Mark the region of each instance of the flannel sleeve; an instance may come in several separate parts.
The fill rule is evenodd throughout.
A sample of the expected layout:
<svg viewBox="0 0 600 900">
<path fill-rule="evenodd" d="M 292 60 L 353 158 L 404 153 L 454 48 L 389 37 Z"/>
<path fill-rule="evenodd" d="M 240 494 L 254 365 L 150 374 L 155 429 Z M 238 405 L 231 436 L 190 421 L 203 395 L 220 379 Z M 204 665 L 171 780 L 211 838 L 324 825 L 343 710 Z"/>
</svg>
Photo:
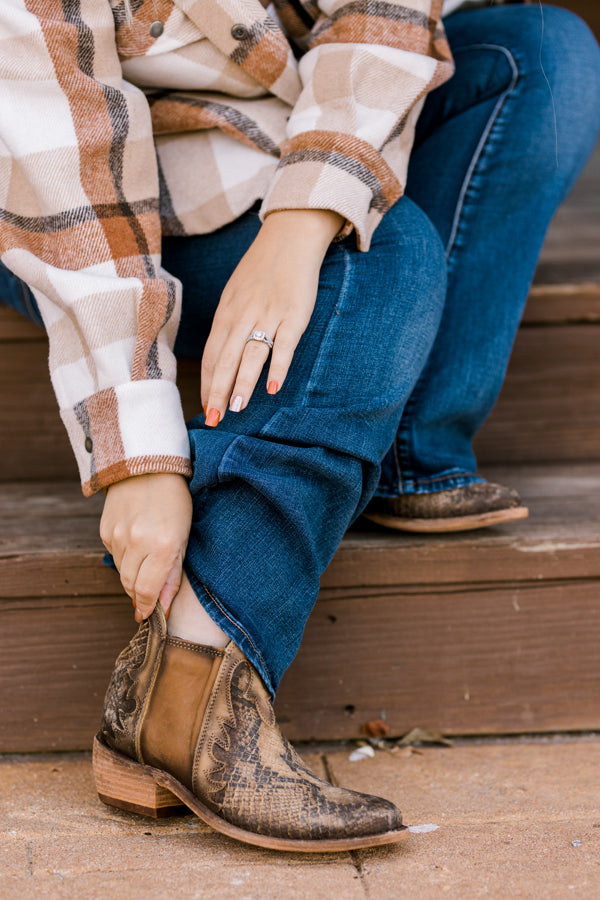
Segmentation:
<svg viewBox="0 0 600 900">
<path fill-rule="evenodd" d="M 441 21 L 442 0 L 319 0 L 320 13 L 305 44 L 309 47 L 299 63 L 302 91 L 287 124 L 287 139 L 282 149 L 280 162 L 261 209 L 262 217 L 276 210 L 295 208 L 318 208 L 336 211 L 347 220 L 339 236 L 344 237 L 355 229 L 360 250 L 368 250 L 373 232 L 385 213 L 403 193 L 416 122 L 426 94 L 453 75 L 453 61 Z"/>
<path fill-rule="evenodd" d="M 63 3 L 58 0 L 1 0 L 0 15 L 0 259 L 30 286 L 39 304 L 49 338 L 49 361 L 53 386 L 80 471 L 83 492 L 87 495 L 132 475 L 169 472 L 190 475 L 189 444 L 175 378 L 177 365 L 172 351 L 180 313 L 180 284 L 160 268 L 159 183 L 149 110 L 144 95 L 123 80 L 115 44 L 115 24 L 108 0 Z"/>
</svg>

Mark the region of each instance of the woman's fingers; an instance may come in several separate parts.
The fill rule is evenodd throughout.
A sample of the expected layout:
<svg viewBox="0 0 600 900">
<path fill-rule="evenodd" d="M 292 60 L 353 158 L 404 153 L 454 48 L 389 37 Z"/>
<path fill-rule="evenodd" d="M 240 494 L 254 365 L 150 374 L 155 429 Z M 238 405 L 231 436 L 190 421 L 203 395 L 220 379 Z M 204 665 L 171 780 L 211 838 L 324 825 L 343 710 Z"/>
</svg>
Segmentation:
<svg viewBox="0 0 600 900">
<path fill-rule="evenodd" d="M 180 554 L 174 561 L 172 552 L 168 556 L 151 553 L 142 558 L 133 550 L 129 549 L 124 553 L 120 573 L 121 581 L 127 593 L 134 602 L 136 621 L 141 621 L 151 615 L 159 598 L 166 613 L 179 588 L 182 574 L 182 562 Z"/>
<path fill-rule="evenodd" d="M 203 385 L 203 395 L 206 390 L 206 399 L 202 399 L 206 406 L 206 421 L 208 425 L 216 425 L 223 417 L 228 408 L 237 413 L 245 408 L 253 392 L 261 372 L 270 353 L 270 346 L 265 342 L 258 340 L 247 341 L 248 336 L 256 329 L 248 328 L 238 328 L 231 332 L 210 372 L 210 357 L 202 376 L 211 380 Z M 263 332 L 270 335 L 275 333 L 276 325 L 266 325 Z"/>
<path fill-rule="evenodd" d="M 136 587 L 136 583 L 140 567 L 141 561 L 139 554 L 129 551 L 129 553 L 126 548 L 119 563 L 115 562 L 117 566 L 122 586 L 133 602 L 136 622 L 140 623 L 143 619 L 142 610 L 137 608 Z"/>
<path fill-rule="evenodd" d="M 235 412 L 239 412 L 246 407 L 254 391 L 261 373 L 272 349 L 266 342 L 254 340 L 245 344 L 236 378 L 231 394 L 230 409 Z"/>
<path fill-rule="evenodd" d="M 171 604 L 180 589 L 182 581 L 183 573 L 182 559 L 180 557 L 173 565 L 160 592 L 159 601 L 163 607 L 167 620 L 169 613 Z"/>
<path fill-rule="evenodd" d="M 267 393 L 275 394 L 280 390 L 286 378 L 295 352 L 303 332 L 305 328 L 295 329 L 283 323 L 277 333 L 272 353 L 271 361 L 267 378 Z"/>
<path fill-rule="evenodd" d="M 192 511 L 192 502 L 187 481 L 183 476 L 166 473 L 134 476 L 109 486 L 100 526 L 101 539 L 113 556 L 124 588 L 136 606 L 136 620 L 140 622 L 151 614 L 159 597 L 164 598 L 164 604 L 167 609 L 177 591 L 181 576 L 181 570 L 190 530 Z"/>
<path fill-rule="evenodd" d="M 267 356 L 261 348 L 251 348 L 253 344 L 244 344 L 249 332 L 236 330 L 232 333 L 223 347 L 212 373 L 212 378 L 208 388 L 206 420 L 208 425 L 216 425 L 223 417 L 227 409 L 236 377 L 247 347 L 248 349 L 248 357 L 254 357 L 255 363 L 259 354 L 261 369 Z M 266 351 L 267 346 L 263 345 Z"/>
<path fill-rule="evenodd" d="M 213 324 L 203 352 L 201 367 L 201 402 L 206 413 L 208 405 L 210 391 L 216 367 L 222 353 L 227 337 L 227 332 Z"/>
<path fill-rule="evenodd" d="M 264 332 L 274 344 L 267 385 L 269 393 L 277 393 L 286 377 L 296 347 L 310 320 L 316 302 L 320 268 L 331 240 L 340 229 L 341 217 L 326 210 L 293 210 L 271 213 L 233 272 L 222 294 L 203 356 L 201 390 L 207 425 L 217 425 L 227 410 L 241 411 L 249 402 L 269 355 L 269 344 L 258 340 L 246 341 L 255 329 Z"/>
</svg>

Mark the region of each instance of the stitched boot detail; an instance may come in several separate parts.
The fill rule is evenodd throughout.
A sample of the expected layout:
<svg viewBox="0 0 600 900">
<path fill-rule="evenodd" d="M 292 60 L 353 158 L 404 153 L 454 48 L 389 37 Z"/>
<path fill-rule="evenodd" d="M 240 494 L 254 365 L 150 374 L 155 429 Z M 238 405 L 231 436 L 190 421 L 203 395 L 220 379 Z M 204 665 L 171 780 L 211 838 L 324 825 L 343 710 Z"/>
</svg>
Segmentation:
<svg viewBox="0 0 600 900">
<path fill-rule="evenodd" d="M 401 814 L 394 805 L 383 799 L 348 791 L 328 784 L 313 774 L 281 733 L 276 723 L 268 695 L 258 674 L 235 646 L 229 645 L 229 663 L 223 665 L 219 685 L 215 685 L 215 701 L 207 716 L 197 751 L 194 769 L 195 794 L 202 797 L 206 805 L 234 825 L 256 833 L 293 839 L 310 840 L 364 835 L 390 831 L 401 826 Z"/>
<path fill-rule="evenodd" d="M 133 759 L 143 762 L 140 746 L 140 732 L 146 706 L 152 690 L 162 655 L 166 633 L 165 617 L 154 614 L 139 626 L 138 630 L 127 646 L 118 657 L 106 692 L 100 731 L 100 736 L 107 745 Z"/>
</svg>

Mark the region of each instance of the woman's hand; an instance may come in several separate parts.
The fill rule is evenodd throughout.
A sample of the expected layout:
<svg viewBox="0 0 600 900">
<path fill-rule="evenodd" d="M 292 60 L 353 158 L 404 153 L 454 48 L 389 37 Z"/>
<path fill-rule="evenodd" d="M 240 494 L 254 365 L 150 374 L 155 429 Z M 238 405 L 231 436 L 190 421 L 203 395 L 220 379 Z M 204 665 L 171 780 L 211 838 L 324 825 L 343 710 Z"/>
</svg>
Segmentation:
<svg viewBox="0 0 600 900">
<path fill-rule="evenodd" d="M 245 342 L 254 330 L 264 331 L 274 342 L 267 382 L 268 393 L 277 393 L 285 379 L 296 347 L 310 320 L 316 299 L 320 269 L 328 247 L 343 223 L 342 217 L 327 210 L 290 210 L 270 213 L 267 217 L 255 240 L 234 271 L 223 292 L 205 348 L 202 363 L 201 390 L 207 425 L 217 425 L 228 407 L 236 413 L 247 406 L 269 353 L 269 345 L 258 341 Z"/>
<path fill-rule="evenodd" d="M 100 536 L 105 546 L 113 556 L 123 587 L 134 603 L 136 621 L 140 622 L 151 614 L 159 599 L 166 613 L 178 591 L 182 577 L 182 565 L 191 526 L 192 502 L 187 482 L 183 476 L 172 474 L 148 474 L 129 478 L 112 485 L 108 490 L 100 525 Z"/>
</svg>

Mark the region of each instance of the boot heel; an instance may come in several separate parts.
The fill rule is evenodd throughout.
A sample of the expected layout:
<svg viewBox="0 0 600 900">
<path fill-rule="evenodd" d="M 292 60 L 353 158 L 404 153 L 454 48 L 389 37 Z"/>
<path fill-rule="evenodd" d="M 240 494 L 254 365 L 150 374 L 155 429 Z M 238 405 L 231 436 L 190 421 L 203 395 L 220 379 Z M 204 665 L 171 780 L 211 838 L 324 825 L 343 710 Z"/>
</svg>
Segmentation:
<svg viewBox="0 0 600 900">
<path fill-rule="evenodd" d="M 97 792 L 101 800 L 108 805 L 154 818 L 185 814 L 188 810 L 174 794 L 166 788 L 154 782 L 151 776 L 145 773 L 141 765 L 117 754 L 95 738 L 93 748 L 93 769 Z"/>
</svg>

